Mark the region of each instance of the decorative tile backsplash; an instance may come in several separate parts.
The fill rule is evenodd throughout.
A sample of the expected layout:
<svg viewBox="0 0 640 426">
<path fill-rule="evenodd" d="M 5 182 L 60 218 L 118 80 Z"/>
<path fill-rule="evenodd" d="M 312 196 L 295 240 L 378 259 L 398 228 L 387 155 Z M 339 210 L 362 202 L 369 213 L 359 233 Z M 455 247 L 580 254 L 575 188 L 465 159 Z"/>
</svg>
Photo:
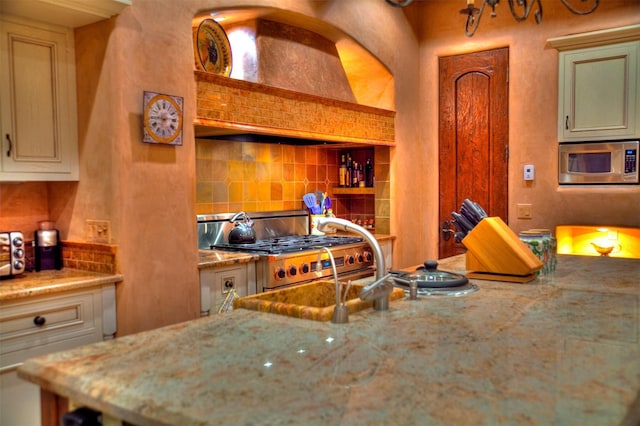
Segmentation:
<svg viewBox="0 0 640 426">
<path fill-rule="evenodd" d="M 64 267 L 95 272 L 112 274 L 117 272 L 116 258 L 117 246 L 112 245 L 62 241 L 63 268 Z"/>
<path fill-rule="evenodd" d="M 321 190 L 332 196 L 334 213 L 339 217 L 355 220 L 375 217 L 376 233 L 389 233 L 389 199 L 389 147 L 375 147 L 375 174 L 376 184 L 375 195 L 333 195 L 332 188 L 338 186 L 338 156 L 342 150 L 313 146 L 301 146 L 197 139 L 196 144 L 196 214 L 235 212 L 240 211 L 270 211 L 305 208 L 302 198 L 305 193 Z"/>
<path fill-rule="evenodd" d="M 395 112 L 347 102 L 335 100 L 255 83 L 195 71 L 197 87 L 197 112 L 196 133 L 198 133 L 198 125 L 247 131 L 260 131 L 266 134 L 343 142 L 379 143 L 393 145 L 395 141 Z"/>
</svg>

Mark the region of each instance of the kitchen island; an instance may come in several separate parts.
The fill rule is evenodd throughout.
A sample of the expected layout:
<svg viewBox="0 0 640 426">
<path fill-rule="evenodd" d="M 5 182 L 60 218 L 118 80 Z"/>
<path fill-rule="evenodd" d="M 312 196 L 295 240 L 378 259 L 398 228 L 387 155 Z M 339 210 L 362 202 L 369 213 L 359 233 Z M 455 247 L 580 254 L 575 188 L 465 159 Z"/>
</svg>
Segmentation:
<svg viewBox="0 0 640 426">
<path fill-rule="evenodd" d="M 302 424 L 307 425 L 359 425 L 363 424 L 426 425 L 637 425 L 640 418 L 640 261 L 631 259 L 560 256 L 554 275 L 525 284 L 472 280 L 481 290 L 461 297 L 423 296 L 414 301 L 404 299 L 392 302 L 387 312 L 369 310 L 350 315 L 350 323 L 338 325 L 242 309 L 29 360 L 18 369 L 19 376 L 40 386 L 53 407 L 68 399 L 134 425 Z M 441 261 L 441 268 L 458 272 L 464 269 L 463 256 Z"/>
</svg>

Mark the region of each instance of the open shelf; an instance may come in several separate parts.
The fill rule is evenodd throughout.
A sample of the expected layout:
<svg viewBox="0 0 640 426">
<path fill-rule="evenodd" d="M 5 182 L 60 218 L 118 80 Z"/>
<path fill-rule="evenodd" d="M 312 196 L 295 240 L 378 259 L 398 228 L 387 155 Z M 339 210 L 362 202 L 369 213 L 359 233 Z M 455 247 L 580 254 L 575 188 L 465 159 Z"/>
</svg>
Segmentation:
<svg viewBox="0 0 640 426">
<path fill-rule="evenodd" d="M 347 187 L 333 187 L 332 190 L 334 195 L 375 195 L 375 188 L 371 187 L 353 187 L 355 188 Z"/>
</svg>

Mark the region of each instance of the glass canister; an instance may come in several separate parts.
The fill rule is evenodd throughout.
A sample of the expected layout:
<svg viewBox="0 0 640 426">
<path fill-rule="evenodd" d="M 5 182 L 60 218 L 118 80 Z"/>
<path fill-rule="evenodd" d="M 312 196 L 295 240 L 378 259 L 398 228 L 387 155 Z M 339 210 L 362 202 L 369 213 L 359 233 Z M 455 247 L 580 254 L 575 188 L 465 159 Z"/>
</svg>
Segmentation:
<svg viewBox="0 0 640 426">
<path fill-rule="evenodd" d="M 557 240 L 550 229 L 530 229 L 529 231 L 538 233 L 542 234 L 545 239 L 548 239 L 548 272 L 550 273 L 555 272 L 557 263 Z"/>
<path fill-rule="evenodd" d="M 544 237 L 543 233 L 532 231 L 523 231 L 518 234 L 520 240 L 524 242 L 538 259 L 542 262 L 543 266 L 537 273 L 539 275 L 547 275 L 548 271 L 549 245 L 549 239 Z"/>
</svg>

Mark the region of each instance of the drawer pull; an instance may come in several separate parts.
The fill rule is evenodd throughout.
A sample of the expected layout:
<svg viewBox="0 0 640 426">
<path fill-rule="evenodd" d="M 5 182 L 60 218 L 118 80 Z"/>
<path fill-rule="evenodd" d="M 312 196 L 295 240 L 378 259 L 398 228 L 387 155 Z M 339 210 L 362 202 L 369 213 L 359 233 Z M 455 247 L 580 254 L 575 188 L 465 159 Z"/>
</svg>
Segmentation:
<svg viewBox="0 0 640 426">
<path fill-rule="evenodd" d="M 33 321 L 36 326 L 43 326 L 46 322 L 46 318 L 42 316 L 38 316 L 34 317 Z"/>
</svg>

